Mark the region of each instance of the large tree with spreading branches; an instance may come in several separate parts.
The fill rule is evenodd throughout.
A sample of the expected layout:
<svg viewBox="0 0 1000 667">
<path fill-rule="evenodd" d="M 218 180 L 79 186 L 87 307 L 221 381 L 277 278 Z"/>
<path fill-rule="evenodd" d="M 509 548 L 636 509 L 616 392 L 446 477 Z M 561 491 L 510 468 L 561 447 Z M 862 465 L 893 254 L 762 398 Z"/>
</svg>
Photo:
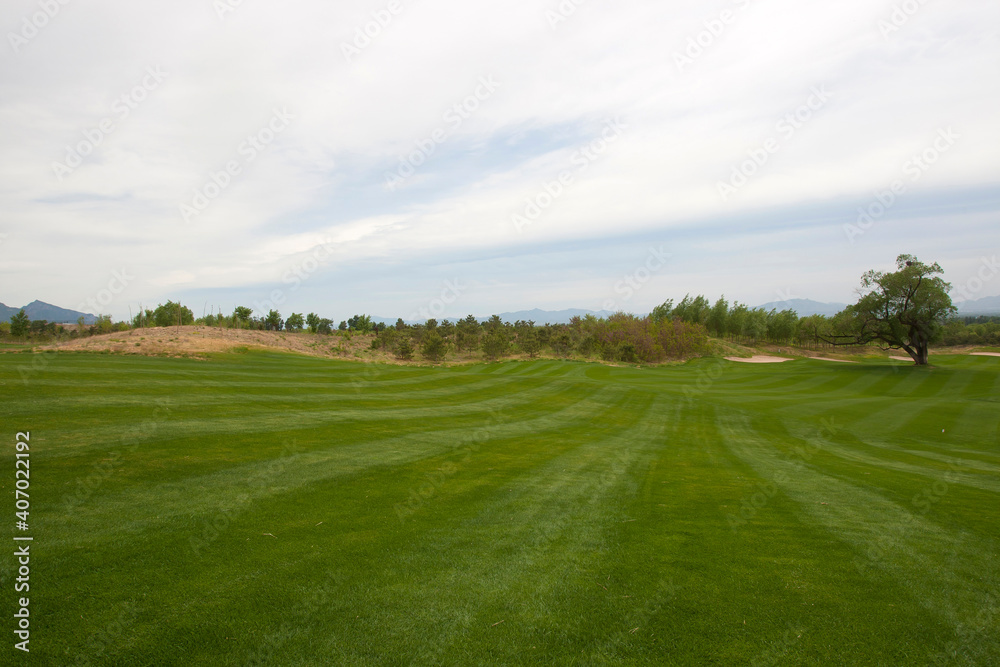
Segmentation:
<svg viewBox="0 0 1000 667">
<path fill-rule="evenodd" d="M 897 270 L 893 272 L 869 271 L 862 276 L 858 302 L 848 307 L 833 319 L 833 335 L 826 341 L 838 345 L 862 345 L 876 343 L 884 349 L 904 349 L 918 365 L 927 365 L 929 345 L 940 337 L 944 324 L 956 311 L 949 295 L 951 285 L 938 276 L 944 272 L 938 264 L 924 264 L 912 255 L 900 254 L 896 260 Z"/>
</svg>

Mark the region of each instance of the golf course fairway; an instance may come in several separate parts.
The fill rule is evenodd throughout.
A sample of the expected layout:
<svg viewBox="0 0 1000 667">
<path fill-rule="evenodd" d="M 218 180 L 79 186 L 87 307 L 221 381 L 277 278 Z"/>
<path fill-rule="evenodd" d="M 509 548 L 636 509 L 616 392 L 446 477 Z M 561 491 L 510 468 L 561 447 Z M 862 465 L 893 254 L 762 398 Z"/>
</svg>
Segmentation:
<svg viewBox="0 0 1000 667">
<path fill-rule="evenodd" d="M 30 659 L 38 665 L 997 665 L 1000 657 L 1000 357 L 933 356 L 930 368 L 883 359 L 844 364 L 805 359 L 758 365 L 708 358 L 670 366 L 641 368 L 546 360 L 444 367 L 373 365 L 251 351 L 192 359 L 86 354 L 0 354 L 7 536 L 2 565 L 5 653 L 14 658 L 17 600 L 30 597 Z M 30 520 L 26 530 L 15 527 L 15 436 L 30 433 Z M 15 592 L 17 536 L 30 535 L 30 592 Z"/>
</svg>

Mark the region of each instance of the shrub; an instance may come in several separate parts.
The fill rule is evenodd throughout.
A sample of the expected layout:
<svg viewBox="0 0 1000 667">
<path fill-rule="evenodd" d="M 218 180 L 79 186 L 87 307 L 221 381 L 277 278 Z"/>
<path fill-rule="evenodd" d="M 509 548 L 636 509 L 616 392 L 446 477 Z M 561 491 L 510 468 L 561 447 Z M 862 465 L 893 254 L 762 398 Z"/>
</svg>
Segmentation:
<svg viewBox="0 0 1000 667">
<path fill-rule="evenodd" d="M 395 345 L 394 353 L 397 359 L 402 360 L 411 360 L 413 356 L 413 349 L 409 339 L 404 337 Z"/>
</svg>

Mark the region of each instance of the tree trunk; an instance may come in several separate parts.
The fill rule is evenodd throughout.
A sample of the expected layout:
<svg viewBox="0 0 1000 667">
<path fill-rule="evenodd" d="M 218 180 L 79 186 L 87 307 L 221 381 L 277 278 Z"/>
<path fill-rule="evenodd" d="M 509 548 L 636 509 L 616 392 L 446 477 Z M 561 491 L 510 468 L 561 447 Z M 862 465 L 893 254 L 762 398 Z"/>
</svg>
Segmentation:
<svg viewBox="0 0 1000 667">
<path fill-rule="evenodd" d="M 903 345 L 902 347 L 911 357 L 914 361 L 916 365 L 927 365 L 928 353 L 928 345 L 926 341 L 918 340 L 912 345 Z"/>
<path fill-rule="evenodd" d="M 919 340 L 916 347 L 917 355 L 915 361 L 917 365 L 927 365 L 929 349 L 926 340 Z"/>
</svg>

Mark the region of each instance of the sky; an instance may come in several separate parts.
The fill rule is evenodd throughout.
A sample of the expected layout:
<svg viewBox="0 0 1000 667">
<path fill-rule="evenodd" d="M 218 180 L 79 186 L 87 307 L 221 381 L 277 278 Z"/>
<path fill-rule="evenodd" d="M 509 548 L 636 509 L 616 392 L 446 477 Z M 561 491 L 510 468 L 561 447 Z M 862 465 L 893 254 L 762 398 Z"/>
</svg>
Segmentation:
<svg viewBox="0 0 1000 667">
<path fill-rule="evenodd" d="M 92 0 L 4 0 L 0 17 L 0 302 L 19 307 L 34 299 L 119 319 L 172 298 L 200 314 L 248 304 L 258 312 L 314 312 L 338 321 L 356 313 L 416 320 L 531 309 L 587 308 L 641 312 L 690 292 L 756 304 L 792 298 L 850 303 L 865 270 L 891 270 L 900 252 L 942 265 L 956 302 L 1000 294 L 1000 5 L 993 0 L 847 0 L 824 4 L 785 0 L 655 1 L 543 0 L 480 4 L 447 0 L 383 0 L 333 3 L 316 0 L 176 0 L 166 4 Z"/>
</svg>

